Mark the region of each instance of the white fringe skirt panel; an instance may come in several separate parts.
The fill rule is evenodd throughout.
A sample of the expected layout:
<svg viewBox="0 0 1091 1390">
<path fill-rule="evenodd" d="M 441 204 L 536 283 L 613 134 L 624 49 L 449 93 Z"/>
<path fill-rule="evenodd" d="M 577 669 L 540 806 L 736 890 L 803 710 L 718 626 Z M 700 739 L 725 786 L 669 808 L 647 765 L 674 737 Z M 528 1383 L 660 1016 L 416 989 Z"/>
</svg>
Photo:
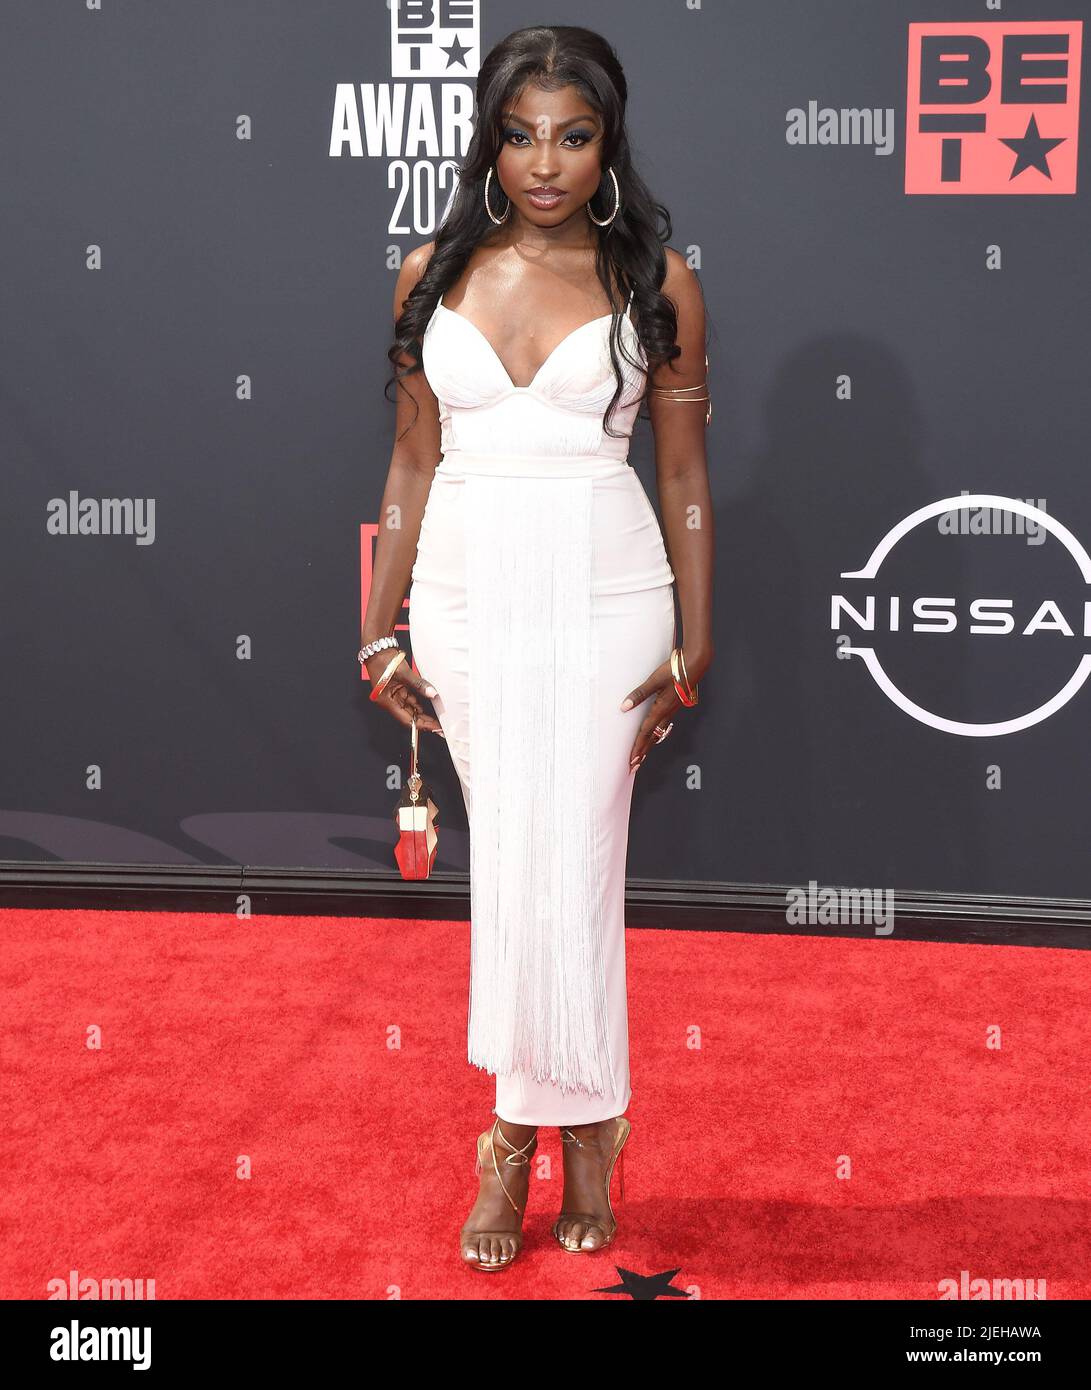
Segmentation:
<svg viewBox="0 0 1091 1390">
<path fill-rule="evenodd" d="M 621 713 L 620 700 L 668 656 L 674 635 L 673 579 L 651 505 L 629 464 L 608 458 L 450 453 L 439 464 L 428 500 L 410 592 L 410 637 L 417 666 L 439 691 L 435 707 L 462 785 L 470 828 L 471 956 L 468 1060 L 497 1077 L 496 1114 L 514 1123 L 583 1124 L 624 1112 L 630 1093 L 624 950 L 624 881 L 633 774 L 628 769 L 628 752 L 647 706 Z"/>
</svg>

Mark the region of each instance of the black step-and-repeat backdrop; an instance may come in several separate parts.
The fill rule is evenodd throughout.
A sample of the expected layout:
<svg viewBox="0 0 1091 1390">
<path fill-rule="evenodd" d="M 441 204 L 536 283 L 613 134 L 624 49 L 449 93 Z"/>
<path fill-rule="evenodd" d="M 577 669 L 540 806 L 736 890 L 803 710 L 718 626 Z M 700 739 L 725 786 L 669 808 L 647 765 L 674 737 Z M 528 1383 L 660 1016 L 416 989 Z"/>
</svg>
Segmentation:
<svg viewBox="0 0 1091 1390">
<path fill-rule="evenodd" d="M 394 869 L 392 811 L 409 747 L 403 729 L 371 705 L 355 658 L 377 513 L 393 440 L 393 406 L 384 397 L 394 281 L 404 254 L 435 235 L 471 132 L 480 55 L 508 31 L 538 21 L 585 24 L 608 36 L 626 67 L 635 155 L 706 295 L 713 416 L 707 437 L 717 524 L 716 657 L 700 701 L 638 773 L 628 873 L 667 880 L 846 884 L 988 894 L 1089 896 L 1085 813 L 1091 707 L 1091 520 L 1088 211 L 1079 139 L 1083 3 L 943 4 L 894 0 L 416 0 L 91 0 L 44 5 L 4 6 L 2 64 L 3 332 L 0 336 L 4 686 L 0 856 L 3 860 Z M 444 814 L 440 869 L 468 865 L 464 809 L 445 745 L 428 735 L 421 754 Z M 642 418 L 630 456 L 654 501 L 654 439 Z"/>
</svg>

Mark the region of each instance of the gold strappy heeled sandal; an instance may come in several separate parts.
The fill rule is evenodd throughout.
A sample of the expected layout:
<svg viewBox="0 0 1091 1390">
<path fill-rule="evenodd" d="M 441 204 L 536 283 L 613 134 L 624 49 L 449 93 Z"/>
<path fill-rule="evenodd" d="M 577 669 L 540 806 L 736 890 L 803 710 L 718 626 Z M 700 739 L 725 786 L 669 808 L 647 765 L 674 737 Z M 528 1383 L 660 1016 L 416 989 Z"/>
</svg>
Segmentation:
<svg viewBox="0 0 1091 1390">
<path fill-rule="evenodd" d="M 460 1232 L 460 1258 L 467 1267 L 491 1272 L 510 1267 L 522 1249 L 522 1231 L 471 1231 L 465 1225 Z M 475 1174 L 480 1175 L 487 1159 L 491 1157 L 492 1167 L 510 1205 L 522 1221 L 523 1210 L 514 1202 L 501 1174 L 497 1161 L 495 1146 L 496 1134 L 510 1151 L 502 1161 L 513 1166 L 529 1164 L 532 1155 L 526 1152 L 537 1140 L 537 1130 L 523 1147 L 516 1149 L 504 1136 L 498 1116 L 492 1126 L 478 1136 Z M 483 1237 L 515 1241 L 516 1248 L 509 1258 L 503 1255 L 495 1262 L 486 1262 L 479 1259 L 467 1259 L 463 1253 L 467 1243 L 475 1243 Z"/>
<path fill-rule="evenodd" d="M 607 1247 L 613 1240 L 617 1230 L 617 1224 L 610 1199 L 611 1178 L 615 1164 L 620 1156 L 620 1198 L 624 1198 L 624 1156 L 622 1151 L 631 1131 L 631 1123 L 623 1116 L 616 1116 L 615 1121 L 615 1135 L 612 1153 L 605 1175 L 605 1189 L 607 1206 L 610 1214 L 610 1226 L 606 1225 L 601 1218 L 578 1212 L 562 1212 L 551 1230 L 561 1247 L 569 1253 L 594 1253 Z M 602 1243 L 588 1250 L 581 1244 L 575 1247 L 567 1246 L 557 1229 L 562 1219 L 566 1221 L 577 1221 L 589 1226 L 597 1227 L 604 1237 Z M 579 1148 L 588 1147 L 568 1129 L 561 1129 L 562 1143 L 576 1143 Z"/>
</svg>

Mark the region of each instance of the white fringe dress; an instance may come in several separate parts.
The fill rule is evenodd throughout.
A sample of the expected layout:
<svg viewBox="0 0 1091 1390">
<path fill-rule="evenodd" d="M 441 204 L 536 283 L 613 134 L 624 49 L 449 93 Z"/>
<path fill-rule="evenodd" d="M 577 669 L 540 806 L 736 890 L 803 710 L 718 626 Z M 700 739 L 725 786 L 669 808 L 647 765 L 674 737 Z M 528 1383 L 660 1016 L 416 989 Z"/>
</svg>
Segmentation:
<svg viewBox="0 0 1091 1390">
<path fill-rule="evenodd" d="M 616 386 L 608 348 L 611 315 L 585 323 L 558 344 L 528 387 L 516 387 L 487 338 L 469 319 L 439 303 L 422 339 L 424 372 L 441 408 L 442 451 L 426 505 L 409 594 L 409 635 L 417 667 L 439 692 L 433 703 L 462 786 L 470 831 L 471 953 L 468 1060 L 496 1076 L 495 1114 L 511 1123 L 559 1125 L 592 1123 L 624 1113 L 630 1097 L 623 895 L 633 778 L 627 759 L 647 704 L 622 713 L 620 701 L 671 653 L 675 632 L 673 577 L 655 512 L 626 456 L 646 374 L 622 359 L 626 385 L 612 424 L 622 439 L 605 434 L 601 419 Z M 647 364 L 630 316 L 632 298 L 620 323 L 631 353 Z"/>
</svg>

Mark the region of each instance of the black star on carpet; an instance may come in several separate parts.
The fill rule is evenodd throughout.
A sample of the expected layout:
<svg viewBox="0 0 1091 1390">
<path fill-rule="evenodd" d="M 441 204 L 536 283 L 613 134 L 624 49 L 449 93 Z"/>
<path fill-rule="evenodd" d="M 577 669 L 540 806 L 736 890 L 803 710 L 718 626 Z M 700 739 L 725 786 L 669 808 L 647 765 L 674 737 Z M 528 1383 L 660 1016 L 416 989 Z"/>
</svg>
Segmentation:
<svg viewBox="0 0 1091 1390">
<path fill-rule="evenodd" d="M 1018 138 L 1002 138 L 1002 142 L 1016 153 L 1017 159 L 1008 179 L 1013 179 L 1026 168 L 1035 168 L 1051 179 L 1052 177 L 1046 158 L 1047 154 L 1058 145 L 1064 142 L 1063 138 L 1048 139 L 1041 136 L 1037 127 L 1035 114 L 1031 113 L 1025 136 Z"/>
<path fill-rule="evenodd" d="M 627 1294 L 635 1301 L 653 1301 L 661 1296 L 688 1298 L 691 1296 L 684 1290 L 675 1288 L 672 1283 L 673 1278 L 680 1270 L 676 1269 L 650 1276 L 643 1276 L 619 1266 L 614 1267 L 622 1282 L 614 1286 L 592 1290 L 594 1292 Z"/>
<path fill-rule="evenodd" d="M 445 52 L 448 56 L 448 70 L 455 62 L 459 62 L 465 69 L 467 65 L 463 55 L 470 51 L 469 47 L 461 45 L 456 35 L 453 44 L 449 46 L 440 46 L 442 52 Z"/>
</svg>

